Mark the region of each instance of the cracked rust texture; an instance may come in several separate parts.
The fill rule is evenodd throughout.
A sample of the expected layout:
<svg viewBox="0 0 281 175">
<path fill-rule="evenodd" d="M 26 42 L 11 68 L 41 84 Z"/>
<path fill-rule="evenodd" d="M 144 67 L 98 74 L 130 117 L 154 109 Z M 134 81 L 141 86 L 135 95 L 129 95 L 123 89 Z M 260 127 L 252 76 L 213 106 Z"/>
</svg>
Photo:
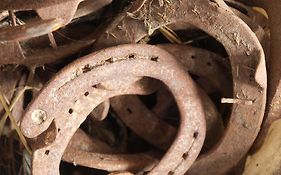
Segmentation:
<svg viewBox="0 0 281 175">
<path fill-rule="evenodd" d="M 96 47 L 101 48 L 126 43 L 134 43 L 161 27 L 176 22 L 187 22 L 201 29 L 212 36 L 217 40 L 222 43 L 228 53 L 232 68 L 233 84 L 233 98 L 241 100 L 241 103 L 233 104 L 230 121 L 226 129 L 225 135 L 212 151 L 198 159 L 192 166 L 189 172 L 191 174 L 219 174 L 227 171 L 228 169 L 237 164 L 240 159 L 247 153 L 254 141 L 259 131 L 263 118 L 265 109 L 267 81 L 264 52 L 256 36 L 244 22 L 231 11 L 223 1 L 219 0 L 212 1 L 198 0 L 184 0 L 180 1 L 173 1 L 168 5 L 161 7 L 154 1 L 147 2 L 137 14 L 122 14 L 111 24 L 103 35 L 96 41 Z M 151 12 L 147 16 L 147 11 Z M 254 116 L 250 118 L 247 116 Z"/>
<path fill-rule="evenodd" d="M 47 0 L 43 1 L 31 0 L 24 1 L 20 0 L 3 0 L 0 5 L 0 9 L 3 10 L 35 10 L 38 14 L 43 20 L 55 18 L 59 18 L 63 20 L 63 25 L 65 25 L 69 23 L 74 17 L 77 10 L 79 4 L 85 0 Z M 111 3 L 111 0 L 93 0 L 92 2 L 95 6 L 96 7 L 92 9 L 95 10 L 95 11 Z"/>
<path fill-rule="evenodd" d="M 23 49 L 20 43 L 29 39 L 47 34 L 52 32 L 69 23 L 73 18 L 77 18 L 90 13 L 94 12 L 111 3 L 111 0 L 103 1 L 98 0 L 91 3 L 91 8 L 86 8 L 85 5 L 89 4 L 89 0 L 84 1 L 76 0 L 75 1 L 63 2 L 58 1 L 53 5 L 54 1 L 50 1 L 51 3 L 51 7 L 48 0 L 40 3 L 38 3 L 45 8 L 41 8 L 37 11 L 39 16 L 44 20 L 28 22 L 27 24 L 16 26 L 1 28 L 0 31 L 0 50 L 6 50 L 6 52 L 0 52 L 0 64 L 11 64 L 34 65 L 41 65 L 51 63 L 55 63 L 70 55 L 79 51 L 87 47 L 93 43 L 97 35 L 92 34 L 83 39 L 83 42 L 72 42 L 66 45 L 59 46 L 56 49 L 50 48 L 41 49 L 37 50 Z M 21 3 L 12 1 L 8 3 L 9 7 L 14 9 L 21 10 L 30 10 L 29 8 L 25 9 L 25 6 L 20 6 Z M 31 9 L 36 8 L 37 1 L 31 1 L 34 3 L 33 5 L 29 4 Z M 6 10 L 5 5 L 6 2 L 3 2 L 0 6 L 1 7 Z M 77 9 L 78 5 L 81 1 L 82 5 Z M 76 3 L 76 8 L 73 8 L 73 3 Z"/>
<path fill-rule="evenodd" d="M 168 101 L 173 97 L 168 93 L 163 94 L 164 98 L 158 102 L 159 104 L 157 108 L 152 111 L 146 108 L 138 98 L 133 96 L 127 96 L 114 97 L 111 101 L 112 108 L 117 114 L 126 124 L 130 128 L 141 137 L 153 145 L 164 150 L 168 148 L 172 142 L 176 134 L 176 129 L 172 126 L 160 119 L 161 115 L 157 116 L 157 114 L 164 114 L 165 107 L 161 109 L 160 104 L 167 102 L 170 106 L 172 104 L 172 100 Z M 223 58 L 221 58 L 217 55 L 210 52 L 188 46 L 168 44 L 158 46 L 174 55 L 185 67 L 187 71 L 194 75 L 207 79 L 209 83 L 213 85 L 217 91 L 225 95 L 231 93 L 226 91 L 232 88 L 225 88 L 231 84 L 229 77 L 225 74 L 226 70 L 219 62 L 223 62 Z M 223 124 L 215 106 L 202 89 L 200 92 L 204 107 L 207 126 L 207 132 L 205 147 L 208 148 L 212 147 L 219 139 L 223 131 Z"/>
<path fill-rule="evenodd" d="M 54 126 L 55 137 L 54 141 L 33 151 L 32 170 L 32 174 L 59 174 L 59 165 L 64 151 L 71 138 L 90 112 L 99 104 L 103 101 L 113 96 L 127 94 L 140 94 L 134 89 L 127 88 L 124 90 L 113 90 L 99 89 L 97 85 L 105 81 L 109 81 L 117 76 L 148 77 L 152 77 L 158 79 L 167 85 L 170 89 L 174 96 L 179 108 L 181 116 L 181 121 L 177 136 L 172 145 L 157 165 L 151 170 L 149 174 L 167 174 L 169 173 L 182 174 L 191 166 L 200 152 L 205 136 L 205 123 L 203 110 L 197 90 L 191 79 L 186 73 L 181 65 L 170 54 L 155 46 L 143 45 L 125 45 L 112 48 L 108 48 L 92 54 L 78 60 L 66 67 L 49 82 L 28 108 L 24 116 L 21 124 L 21 128 L 25 136 L 31 138 L 38 136 L 48 128 L 52 122 Z M 45 116 L 37 116 L 44 119 L 40 125 L 36 124 L 32 119 L 33 113 L 38 110 L 42 110 Z M 85 92 L 90 92 L 86 97 Z M 184 91 L 187 87 L 190 91 Z M 144 49 L 148 53 L 143 53 Z M 176 81 L 173 77 L 177 77 Z"/>
<path fill-rule="evenodd" d="M 274 0 L 270 2 L 263 0 L 239 0 L 248 5 L 261 7 L 265 9 L 268 14 L 269 18 L 270 40 L 270 57 L 267 63 L 269 68 L 268 71 L 268 95 L 267 106 L 265 116 L 265 118 L 263 122 L 261 131 L 255 143 L 254 149 L 258 149 L 261 145 L 272 122 L 280 118 L 281 114 L 280 102 L 281 104 L 281 84 L 280 78 L 281 72 L 280 68 L 281 60 L 281 56 L 280 58 L 281 52 L 280 48 L 281 42 L 280 30 L 281 24 L 281 17 L 280 19 L 281 11 L 280 13 L 281 6 L 281 2 L 277 0 Z"/>
</svg>

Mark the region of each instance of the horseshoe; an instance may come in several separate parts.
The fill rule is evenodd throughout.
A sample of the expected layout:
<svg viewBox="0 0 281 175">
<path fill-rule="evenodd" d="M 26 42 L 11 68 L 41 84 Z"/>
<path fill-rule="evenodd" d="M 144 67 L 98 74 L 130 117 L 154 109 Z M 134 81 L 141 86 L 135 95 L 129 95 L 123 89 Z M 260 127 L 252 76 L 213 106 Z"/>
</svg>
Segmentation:
<svg viewBox="0 0 281 175">
<path fill-rule="evenodd" d="M 85 134 L 81 134 L 81 131 L 78 130 L 72 138 L 66 149 L 62 158 L 64 161 L 77 164 L 83 166 L 110 171 L 122 171 L 129 170 L 135 172 L 151 169 L 159 160 L 150 154 L 156 155 L 157 153 L 150 151 L 146 153 L 134 154 L 111 154 L 115 152 L 106 145 L 101 145 L 97 139 L 94 143 L 91 140 L 89 144 L 89 138 Z M 132 89 L 132 93 L 136 93 L 139 95 L 145 95 L 150 94 L 155 91 L 154 89 L 158 87 L 157 83 L 152 82 L 148 79 L 144 79 L 140 80 L 138 79 L 132 84 L 129 83 L 130 89 Z M 116 90 L 124 88 L 128 89 L 128 82 L 134 82 L 135 79 L 129 78 L 121 79 L 108 82 L 102 83 L 102 87 L 107 89 Z M 95 110 L 104 104 L 102 103 L 94 109 L 91 113 L 96 113 L 95 118 L 97 120 L 103 120 L 106 115 L 104 115 L 105 111 L 107 115 L 107 109 L 102 109 L 101 111 Z M 76 146 L 81 144 L 82 140 L 76 141 L 77 136 L 78 134 L 80 138 L 84 138 L 83 147 Z M 147 90 L 144 91 L 138 89 L 141 87 Z M 145 86 L 150 86 L 148 90 Z M 85 147 L 92 148 L 90 149 L 85 149 Z"/>
<path fill-rule="evenodd" d="M 255 35 L 246 24 L 233 13 L 222 0 L 209 1 L 203 0 L 183 0 L 170 3 L 168 7 L 160 7 L 154 2 L 148 7 L 149 1 L 143 8 L 150 7 L 152 12 L 149 19 L 137 19 L 137 15 L 133 18 L 130 16 L 119 16 L 107 30 L 96 42 L 96 48 L 101 48 L 126 43 L 134 43 L 161 27 L 176 22 L 187 22 L 201 29 L 212 36 L 217 40 L 222 43 L 228 53 L 232 68 L 233 84 L 233 98 L 238 99 L 239 103 L 233 104 L 231 115 L 224 137 L 220 141 L 209 153 L 199 158 L 192 166 L 189 172 L 191 174 L 220 174 L 225 172 L 232 167 L 247 153 L 254 141 L 258 133 L 262 122 L 265 109 L 267 83 L 265 61 L 263 49 Z M 159 17 L 160 14 L 166 18 Z M 143 22 L 146 21 L 146 26 Z"/>
<path fill-rule="evenodd" d="M 269 128 L 272 123 L 280 118 L 281 110 L 279 106 L 281 99 L 281 91 L 280 70 L 279 66 L 281 62 L 280 55 L 281 53 L 280 48 L 280 44 L 281 38 L 279 33 L 280 33 L 281 22 L 279 17 L 281 14 L 280 10 L 281 6 L 280 1 L 275 0 L 270 3 L 268 1 L 260 0 L 254 0 L 256 1 L 250 0 L 247 1 L 243 0 L 238 0 L 248 5 L 254 6 L 258 6 L 264 8 L 268 14 L 269 18 L 270 40 L 270 57 L 268 61 L 268 75 L 269 79 L 268 84 L 268 103 L 263 123 L 262 124 L 261 130 L 256 140 L 252 149 L 253 152 L 257 151 L 262 145 L 267 133 Z"/>
<path fill-rule="evenodd" d="M 119 96 L 113 98 L 111 101 L 112 108 L 127 126 L 144 139 L 153 145 L 163 150 L 167 149 L 172 142 L 176 133 L 176 129 L 167 123 L 155 116 L 155 111 L 153 113 L 148 109 L 145 106 L 137 97 L 131 96 Z M 231 93 L 227 91 L 232 88 L 226 88 L 230 83 L 228 77 L 224 74 L 225 70 L 218 63 L 218 61 L 223 60 L 219 56 L 210 52 L 188 46 L 169 44 L 159 45 L 159 47 L 165 49 L 177 58 L 185 66 L 186 70 L 193 74 L 206 78 L 208 82 L 214 85 L 224 95 Z M 210 147 L 216 142 L 223 130 L 223 126 L 219 118 L 218 112 L 217 112 L 213 103 L 205 93 L 200 90 L 201 97 L 204 106 L 206 119 L 209 123 L 207 121 L 207 135 L 209 132 L 214 134 L 207 136 L 208 141 L 206 141 L 206 148 Z M 166 103 L 172 104 L 172 101 L 167 100 L 170 94 L 165 94 L 165 100 L 161 101 L 161 103 L 165 103 L 162 101 L 170 101 Z M 162 113 L 164 108 L 154 107 L 161 110 L 156 113 Z M 213 131 L 215 127 L 216 132 Z"/>
<path fill-rule="evenodd" d="M 36 37 L 50 33 L 54 31 L 60 27 L 62 23 L 63 22 L 59 19 L 50 19 L 48 20 L 42 20 L 29 23 L 24 25 L 8 27 L 4 28 L 0 28 L 0 42 L 2 43 L 4 42 L 21 41 L 35 37 Z"/>
<path fill-rule="evenodd" d="M 63 155 L 62 159 L 67 162 L 88 167 L 105 170 L 110 172 L 119 171 L 129 170 L 135 172 L 141 171 L 146 168 L 149 168 L 155 165 L 159 161 L 151 155 L 157 154 L 152 152 L 135 154 L 116 154 L 113 149 L 106 144 L 96 139 L 89 138 L 82 130 L 78 129 L 77 131 L 71 139 Z"/>
<path fill-rule="evenodd" d="M 141 77 L 143 76 L 156 78 L 168 85 L 176 100 L 180 110 L 181 118 L 181 122 L 178 133 L 174 142 L 157 166 L 155 166 L 149 174 L 159 174 L 178 173 L 183 174 L 192 164 L 200 152 L 205 136 L 205 126 L 203 110 L 195 86 L 180 65 L 176 62 L 172 56 L 161 49 L 154 46 L 144 45 L 124 45 L 106 49 L 89 55 L 69 65 L 53 78 L 35 99 L 28 108 L 22 120 L 21 127 L 23 134 L 27 137 L 32 138 L 38 136 L 47 129 L 53 121 L 55 126 L 55 130 L 56 136 L 54 141 L 35 150 L 33 154 L 32 169 L 32 174 L 59 174 L 59 164 L 63 153 L 71 137 L 92 110 L 92 109 L 103 101 L 113 96 L 133 93 L 127 90 L 124 91 L 99 89 L 95 87 L 100 83 L 114 79 L 117 75 L 121 77 L 128 76 L 134 76 Z M 191 89 L 188 91 L 181 91 L 186 88 Z M 142 52 L 146 49 L 147 53 Z M 177 80 L 173 79 L 177 76 Z"/>
<path fill-rule="evenodd" d="M 234 0 L 225 0 L 225 3 L 229 6 L 238 10 L 242 13 L 250 18 L 252 22 L 264 28 L 268 27 L 268 22 L 267 18 L 263 15 L 255 11 L 251 8 L 241 3 Z"/>
<path fill-rule="evenodd" d="M 65 25 L 65 21 L 59 16 L 54 16 L 55 19 L 52 19 L 52 15 L 47 14 L 46 20 L 42 20 L 28 23 L 24 25 L 11 27 L 0 29 L 0 41 L 5 41 L 0 44 L 0 50 L 6 50 L 6 52 L 0 52 L 0 64 L 18 64 L 30 66 L 31 65 L 42 65 L 52 63 L 56 63 L 62 59 L 75 53 L 91 45 L 95 40 L 97 34 L 92 34 L 82 39 L 84 41 L 74 41 L 69 44 L 60 46 L 56 49 L 50 48 L 35 50 L 27 48 L 28 49 L 23 49 L 19 43 L 19 41 L 27 40 L 28 39 L 50 33 Z M 77 11 L 76 16 L 80 17 L 89 13 L 89 10 L 97 10 L 107 5 L 112 1 L 108 0 L 106 1 L 95 1 L 91 4 L 96 6 L 95 8 L 89 9 L 81 7 Z M 41 9 L 42 13 L 46 11 L 50 13 L 55 9 L 51 5 L 51 9 Z M 88 4 L 88 1 L 83 1 L 82 4 Z M 47 0 L 45 4 L 48 4 Z M 62 12 L 61 8 L 59 11 Z M 64 2 L 62 5 L 64 6 Z"/>
<path fill-rule="evenodd" d="M 13 1 L 7 0 L 3 0 L 0 5 L 0 10 L 35 10 L 40 17 L 40 18 L 44 20 L 53 19 L 62 19 L 63 21 L 63 26 L 67 25 L 75 16 L 75 14 L 77 10 L 79 4 L 85 0 L 49 0 L 41 1 L 29 0 L 22 2 L 24 1 L 18 0 Z M 95 0 L 90 2 L 96 7 L 92 9 L 96 11 L 109 4 L 113 1 L 111 0 Z M 80 15 L 77 15 L 79 18 L 82 13 L 81 13 L 81 10 L 79 11 Z M 85 8 L 84 11 L 85 12 Z"/>
</svg>

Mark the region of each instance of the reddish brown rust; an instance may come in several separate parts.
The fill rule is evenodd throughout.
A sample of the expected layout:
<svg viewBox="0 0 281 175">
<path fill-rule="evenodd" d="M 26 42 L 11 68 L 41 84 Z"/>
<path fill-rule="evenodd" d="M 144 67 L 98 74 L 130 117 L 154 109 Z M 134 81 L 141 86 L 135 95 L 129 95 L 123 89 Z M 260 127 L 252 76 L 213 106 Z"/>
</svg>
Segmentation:
<svg viewBox="0 0 281 175">
<path fill-rule="evenodd" d="M 97 48 L 105 47 L 125 43 L 137 42 L 149 34 L 161 27 L 169 24 L 182 21 L 191 23 L 209 34 L 222 43 L 228 53 L 231 64 L 234 88 L 233 91 L 233 98 L 238 99 L 240 103 L 233 104 L 231 116 L 224 136 L 214 149 L 207 154 L 199 158 L 192 167 L 190 171 L 191 174 L 220 174 L 225 172 L 234 165 L 247 153 L 254 141 L 258 133 L 263 117 L 266 99 L 266 91 L 267 83 L 265 61 L 263 49 L 255 35 L 246 24 L 233 13 L 222 0 L 207 1 L 205 0 L 184 0 L 171 2 L 168 7 L 165 6 L 161 7 L 155 2 L 147 2 L 142 9 L 149 8 L 151 12 L 149 16 L 144 18 L 140 15 L 136 14 L 133 20 L 130 15 L 125 16 L 121 16 L 114 21 L 115 26 L 111 25 L 106 31 L 104 35 L 101 36 L 96 44 Z M 159 17 L 159 14 L 164 18 Z M 122 26 L 121 28 L 116 26 Z"/>
<path fill-rule="evenodd" d="M 212 52 L 198 48 L 193 47 L 184 45 L 163 44 L 158 46 L 164 49 L 173 55 L 182 63 L 188 73 L 199 76 L 198 84 L 206 91 L 211 91 L 212 94 L 212 89 L 216 92 L 220 92 L 222 95 L 227 96 L 231 95 L 232 91 L 231 84 L 232 86 L 231 77 L 231 73 L 227 66 L 228 62 L 220 56 Z M 200 83 L 200 77 L 209 83 L 208 89 L 203 86 L 205 85 Z"/>
<path fill-rule="evenodd" d="M 122 96 L 118 97 L 114 97 L 111 101 L 112 108 L 128 127 L 144 139 L 153 145 L 164 150 L 167 149 L 172 142 L 176 133 L 176 129 L 160 119 L 148 109 L 145 106 L 137 97 L 129 96 L 127 97 Z M 187 71 L 194 75 L 207 79 L 209 83 L 214 85 L 218 91 L 225 95 L 230 94 L 229 89 L 231 88 L 225 88 L 231 84 L 228 76 L 223 72 L 226 72 L 218 62 L 222 62 L 224 58 L 221 58 L 217 55 L 210 52 L 188 46 L 180 45 L 167 44 L 158 46 L 167 50 L 183 63 Z M 223 126 L 218 114 L 213 103 L 205 93 L 201 92 L 202 96 L 201 97 L 204 106 L 207 123 L 207 135 L 205 143 L 206 143 L 205 147 L 209 148 L 216 143 L 222 134 Z M 158 104 L 156 111 L 160 118 L 166 111 L 165 107 L 160 107 L 158 106 L 164 103 L 170 105 L 173 103 L 172 98 L 168 93 L 163 94 L 164 98 L 157 103 Z M 208 133 L 210 134 L 208 138 Z"/>
<path fill-rule="evenodd" d="M 108 174 L 109 175 L 134 175 L 132 173 L 128 172 L 116 172 Z"/>
<path fill-rule="evenodd" d="M 280 68 L 281 58 L 280 59 L 281 52 L 280 48 L 281 38 L 280 33 L 281 21 L 280 17 L 281 13 L 280 11 L 281 5 L 280 1 L 276 0 L 270 2 L 263 0 L 238 0 L 244 3 L 253 6 L 258 6 L 264 8 L 268 14 L 269 18 L 270 40 L 270 58 L 268 62 L 268 67 L 270 67 L 268 75 L 269 79 L 268 84 L 268 103 L 266 111 L 265 118 L 263 122 L 261 131 L 254 145 L 254 150 L 257 150 L 261 146 L 268 131 L 269 127 L 275 120 L 280 119 L 281 110 L 280 105 L 281 99 L 281 83 L 280 78 L 281 72 Z"/>
<path fill-rule="evenodd" d="M 99 10 L 112 2 L 112 0 L 94 0 L 96 1 L 90 0 L 85 0 L 83 1 L 82 1 L 79 5 L 74 17 L 74 19 L 84 16 L 88 15 Z"/>
<path fill-rule="evenodd" d="M 176 134 L 176 128 L 169 124 L 161 120 L 161 116 L 157 116 L 146 107 L 137 97 L 131 96 L 118 96 L 111 99 L 111 104 L 113 109 L 121 120 L 138 135 L 153 145 L 161 149 L 166 150 L 170 145 L 174 139 Z M 201 89 L 201 97 L 205 111 L 205 115 L 207 123 L 207 135 L 204 147 L 208 148 L 212 147 L 218 140 L 222 134 L 223 127 L 221 119 L 213 103 L 205 93 Z M 167 99 L 171 98 L 168 93 L 164 95 Z M 174 115 L 170 117 L 175 117 Z"/>
<path fill-rule="evenodd" d="M 266 17 L 260 13 L 256 12 L 253 8 L 247 6 L 241 3 L 236 1 L 237 0 L 225 0 L 226 4 L 233 8 L 237 9 L 238 10 L 245 15 L 246 15 L 250 18 L 252 22 L 264 28 L 268 27 L 268 21 Z"/>
<path fill-rule="evenodd" d="M 43 1 L 37 2 L 39 1 L 30 0 L 27 2 L 21 3 L 23 2 L 15 0 L 17 1 L 10 2 L 9 0 L 6 0 L 0 4 L 0 9 L 5 10 L 36 10 L 36 11 L 40 17 L 44 20 L 53 19 L 53 18 L 58 19 L 62 19 L 64 25 L 68 24 L 74 17 L 77 10 L 78 6 L 83 0 L 49 0 Z M 111 3 L 112 0 L 93 0 L 95 1 L 91 1 L 91 2 L 95 8 L 91 10 L 96 11 L 105 6 Z M 79 12 L 78 18 L 82 13 L 87 14 L 89 13 L 84 13 L 85 11 L 85 7 L 84 10 L 81 14 L 81 9 Z M 88 0 L 87 4 L 90 1 Z"/>
<path fill-rule="evenodd" d="M 73 149 L 83 150 L 88 152 L 105 153 L 113 153 L 114 151 L 112 148 L 105 143 L 97 139 L 89 137 L 83 130 L 79 129 L 78 129 L 73 136 L 70 141 L 66 149 L 65 153 L 68 153 L 72 151 L 72 149 Z M 71 157 L 75 159 L 75 157 L 73 154 L 74 157 Z M 64 156 L 63 159 L 66 160 L 68 159 L 64 159 Z"/>
<path fill-rule="evenodd" d="M 135 13 L 139 11 L 143 6 L 147 0 L 135 0 L 132 4 L 129 10 L 130 13 Z"/>
<path fill-rule="evenodd" d="M 64 153 L 63 160 L 69 162 L 84 166 L 111 171 L 116 171 L 131 170 L 135 172 L 146 170 L 150 170 L 155 164 L 158 160 L 158 158 L 154 158 L 151 154 L 153 152 L 148 153 L 136 154 L 100 154 L 103 153 L 111 153 L 116 152 L 110 148 L 101 145 L 100 141 L 96 140 L 94 144 L 86 135 L 79 134 L 79 136 L 84 138 L 84 142 L 80 140 L 78 142 L 74 139 L 78 137 L 74 135 L 67 148 Z M 136 93 L 141 95 L 151 94 L 158 87 L 158 83 L 147 78 L 141 79 L 137 78 L 133 78 L 127 77 L 128 78 L 115 79 L 111 82 L 107 81 L 96 87 L 109 90 L 127 89 L 126 92 L 133 90 L 131 93 Z M 96 113 L 93 117 L 98 120 L 102 120 L 104 116 L 104 111 L 107 115 L 107 110 L 95 111 L 100 106 L 104 104 L 102 103 L 94 109 L 91 114 Z M 77 144 L 80 145 L 83 143 L 81 147 L 78 147 Z M 144 160 L 140 162 L 136 160 Z M 92 149 L 86 149 L 85 147 L 90 148 Z M 140 89 L 147 89 L 144 91 Z"/>
<path fill-rule="evenodd" d="M 33 155 L 32 168 L 33 174 L 59 174 L 59 164 L 63 153 L 70 139 L 92 109 L 105 100 L 116 95 L 127 94 L 132 94 L 134 91 L 122 90 L 111 90 L 94 88 L 104 81 L 110 80 L 117 76 L 122 76 L 152 77 L 160 80 L 169 87 L 174 96 L 180 111 L 181 117 L 181 121 L 178 133 L 174 142 L 157 166 L 155 166 L 149 174 L 159 174 L 178 173 L 183 174 L 191 165 L 194 162 L 200 151 L 205 137 L 205 125 L 203 109 L 195 86 L 182 68 L 169 53 L 154 46 L 144 45 L 124 45 L 113 48 L 109 48 L 96 53 L 91 54 L 71 64 L 52 79 L 36 98 L 28 108 L 22 121 L 21 128 L 26 137 L 36 137 L 47 129 L 53 120 L 56 128 L 56 136 L 54 141 L 34 151 Z M 33 122 L 37 119 L 41 119 L 39 126 L 37 122 Z M 84 92 L 89 92 L 89 96 L 84 96 Z M 188 88 L 190 91 L 183 91 Z M 143 53 L 144 49 L 147 53 Z M 173 77 L 177 77 L 176 81 Z"/>
<path fill-rule="evenodd" d="M 44 3 L 41 2 L 45 8 L 38 9 L 41 16 L 47 20 L 33 22 L 20 26 L 11 27 L 5 28 L 0 29 L 0 41 L 16 41 L 7 43 L 5 42 L 0 44 L 0 50 L 6 50 L 6 52 L 0 52 L 0 64 L 13 64 L 36 65 L 40 65 L 57 62 L 63 58 L 79 51 L 87 47 L 95 41 L 96 35 L 92 34 L 83 39 L 83 42 L 75 41 L 67 45 L 60 46 L 56 49 L 49 48 L 37 50 L 28 50 L 22 49 L 18 41 L 20 41 L 32 38 L 32 37 L 41 36 L 56 30 L 67 23 L 72 19 L 74 15 L 69 15 L 70 11 L 68 10 L 63 11 L 61 6 L 66 9 L 69 8 L 73 9 L 73 5 L 66 6 L 66 3 L 77 3 L 77 6 L 81 0 L 73 0 L 68 2 L 57 2 L 55 5 L 53 1 L 44 1 Z M 89 4 L 89 0 L 83 2 L 80 8 L 77 12 L 76 17 L 80 17 L 88 14 L 97 10 L 112 2 L 111 0 L 103 1 L 97 0 L 93 2 L 91 0 L 91 5 L 95 7 L 90 9 L 86 8 L 84 4 Z M 38 2 L 33 1 L 34 4 L 29 4 L 31 9 L 38 8 L 36 5 Z M 10 8 L 14 5 L 22 4 L 19 2 L 10 2 Z M 19 5 L 17 9 L 24 9 L 24 6 Z M 6 1 L 2 3 L 1 5 L 5 6 Z M 60 15 L 58 12 L 62 13 L 60 17 Z M 51 13 L 52 15 L 48 14 Z M 56 15 L 53 17 L 51 16 Z"/>
<path fill-rule="evenodd" d="M 152 152 L 143 153 L 129 154 L 107 154 L 92 152 L 88 152 L 84 150 L 71 148 L 71 150 L 66 150 L 66 151 L 63 156 L 63 159 L 67 160 L 70 164 L 71 163 L 78 165 L 82 165 L 88 167 L 104 170 L 111 172 L 118 171 L 126 171 L 139 172 L 145 169 L 151 170 L 158 163 L 158 159 L 154 157 Z M 75 155 L 74 157 L 72 156 Z"/>
<path fill-rule="evenodd" d="M 113 109 L 121 120 L 134 132 L 142 138 L 158 148 L 165 150 L 170 146 L 174 139 L 176 135 L 176 128 L 164 121 L 150 111 L 137 97 L 131 96 L 118 96 L 111 99 L 111 105 Z"/>
<path fill-rule="evenodd" d="M 104 120 L 107 116 L 109 111 L 110 105 L 110 104 L 109 100 L 107 100 L 105 101 L 96 107 L 91 113 L 92 117 L 96 120 L 100 120 L 98 121 Z"/>
<path fill-rule="evenodd" d="M 213 102 L 207 95 L 200 87 L 198 87 L 200 91 L 201 95 L 201 99 L 202 99 L 205 112 L 206 124 L 206 136 L 203 147 L 201 153 L 204 153 L 212 148 L 219 141 L 223 134 L 224 129 L 224 125 L 223 124 L 222 119 L 216 108 L 216 107 Z M 157 103 L 152 109 L 152 112 L 164 119 L 172 119 L 173 116 L 170 115 L 168 111 L 174 108 L 175 108 L 175 103 L 170 92 L 163 90 L 158 93 L 157 92 L 157 97 L 158 101 L 166 101 L 164 105 L 166 106 L 161 106 L 161 103 Z"/>
<path fill-rule="evenodd" d="M 102 142 L 97 139 L 93 139 L 86 135 L 82 130 L 78 129 L 74 135 L 71 139 L 66 149 L 62 158 L 63 160 L 76 165 L 80 165 L 98 169 L 100 169 L 112 172 L 115 171 L 121 171 L 128 170 L 136 172 L 140 171 L 144 169 L 151 169 L 159 160 L 153 156 L 153 152 L 144 153 L 136 154 L 113 154 L 115 151 L 110 147 L 106 144 Z"/>
<path fill-rule="evenodd" d="M 50 19 L 48 20 L 42 20 L 29 23 L 24 25 L 9 27 L 4 28 L 0 28 L 0 41 L 1 43 L 5 42 L 20 41 L 47 34 L 56 30 L 61 27 L 62 23 L 62 20 L 60 19 Z"/>
<path fill-rule="evenodd" d="M 28 0 L 24 1 L 20 0 L 12 0 L 14 1 L 8 0 L 4 0 L 2 1 L 1 2 L 0 9 L 3 10 L 13 10 L 17 9 L 22 10 L 27 10 L 40 8 L 49 6 L 64 3 L 70 1 L 74 1 L 72 0 L 45 0 L 44 2 L 35 0 Z"/>
</svg>

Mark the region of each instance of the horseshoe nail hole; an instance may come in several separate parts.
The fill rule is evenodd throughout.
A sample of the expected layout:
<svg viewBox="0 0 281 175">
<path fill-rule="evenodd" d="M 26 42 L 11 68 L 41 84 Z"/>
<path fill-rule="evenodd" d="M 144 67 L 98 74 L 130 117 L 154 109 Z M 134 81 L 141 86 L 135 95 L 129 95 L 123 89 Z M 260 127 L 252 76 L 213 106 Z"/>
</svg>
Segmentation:
<svg viewBox="0 0 281 175">
<path fill-rule="evenodd" d="M 57 131 L 60 132 L 61 130 L 59 127 Z"/>
<path fill-rule="evenodd" d="M 100 87 L 100 83 L 96 84 L 91 86 L 94 88 L 99 88 Z"/>
<path fill-rule="evenodd" d="M 194 55 L 192 55 L 191 58 L 194 59 L 197 57 Z"/>
<path fill-rule="evenodd" d="M 50 151 L 51 150 L 46 150 L 45 153 L 45 155 L 49 155 Z"/>
<path fill-rule="evenodd" d="M 168 174 L 169 175 L 174 175 L 174 172 L 173 171 L 169 171 Z"/>
<path fill-rule="evenodd" d="M 133 113 L 131 109 L 127 108 L 127 110 L 131 115 Z"/>
<path fill-rule="evenodd" d="M 158 62 L 159 58 L 160 57 L 154 56 L 152 58 L 151 56 L 151 61 L 153 61 Z"/>
<path fill-rule="evenodd" d="M 135 58 L 135 54 L 131 54 L 127 57 L 130 59 L 134 59 Z"/>
<path fill-rule="evenodd" d="M 86 73 L 92 70 L 93 68 L 93 66 L 91 66 L 88 64 L 87 64 L 82 68 L 82 72 L 85 73 Z"/>
<path fill-rule="evenodd" d="M 84 96 L 88 96 L 89 94 L 88 90 L 87 92 L 84 93 Z"/>
<path fill-rule="evenodd" d="M 197 139 L 197 138 L 199 134 L 197 131 L 195 133 L 194 131 L 193 138 Z"/>
<path fill-rule="evenodd" d="M 185 161 L 186 160 L 189 154 L 187 153 L 189 152 L 187 152 L 183 154 L 182 157 Z"/>
<path fill-rule="evenodd" d="M 207 62 L 208 67 L 209 66 L 211 66 L 213 65 L 209 62 Z"/>
<path fill-rule="evenodd" d="M 70 113 L 68 114 L 72 114 L 74 111 L 71 107 L 68 112 Z"/>
</svg>

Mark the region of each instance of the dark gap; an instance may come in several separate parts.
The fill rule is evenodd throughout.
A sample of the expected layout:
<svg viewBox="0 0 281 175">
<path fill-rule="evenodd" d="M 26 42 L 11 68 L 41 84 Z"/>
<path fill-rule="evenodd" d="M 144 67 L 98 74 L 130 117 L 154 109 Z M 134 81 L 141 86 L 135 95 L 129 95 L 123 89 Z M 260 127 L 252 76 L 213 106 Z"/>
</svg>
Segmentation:
<svg viewBox="0 0 281 175">
<path fill-rule="evenodd" d="M 68 112 L 70 113 L 68 114 L 72 114 L 74 111 L 71 107 Z"/>
<path fill-rule="evenodd" d="M 151 62 L 152 61 L 158 62 L 159 57 L 155 56 L 151 58 Z"/>
<path fill-rule="evenodd" d="M 127 110 L 131 115 L 133 113 L 131 109 L 129 108 L 127 108 Z"/>
<path fill-rule="evenodd" d="M 189 152 L 187 152 L 183 154 L 182 157 L 185 161 L 186 160 L 189 154 L 187 153 Z"/>
<path fill-rule="evenodd" d="M 46 150 L 45 153 L 45 155 L 49 155 L 50 151 L 51 150 Z"/>
<path fill-rule="evenodd" d="M 23 109 L 27 109 L 26 108 L 33 98 L 33 94 L 31 90 L 27 90 L 26 92 L 25 90 L 24 96 Z"/>
<path fill-rule="evenodd" d="M 84 96 L 88 96 L 89 94 L 88 90 L 87 92 L 84 93 Z"/>
<path fill-rule="evenodd" d="M 193 136 L 196 140 L 199 134 L 197 130 L 196 132 L 194 132 Z"/>
</svg>

